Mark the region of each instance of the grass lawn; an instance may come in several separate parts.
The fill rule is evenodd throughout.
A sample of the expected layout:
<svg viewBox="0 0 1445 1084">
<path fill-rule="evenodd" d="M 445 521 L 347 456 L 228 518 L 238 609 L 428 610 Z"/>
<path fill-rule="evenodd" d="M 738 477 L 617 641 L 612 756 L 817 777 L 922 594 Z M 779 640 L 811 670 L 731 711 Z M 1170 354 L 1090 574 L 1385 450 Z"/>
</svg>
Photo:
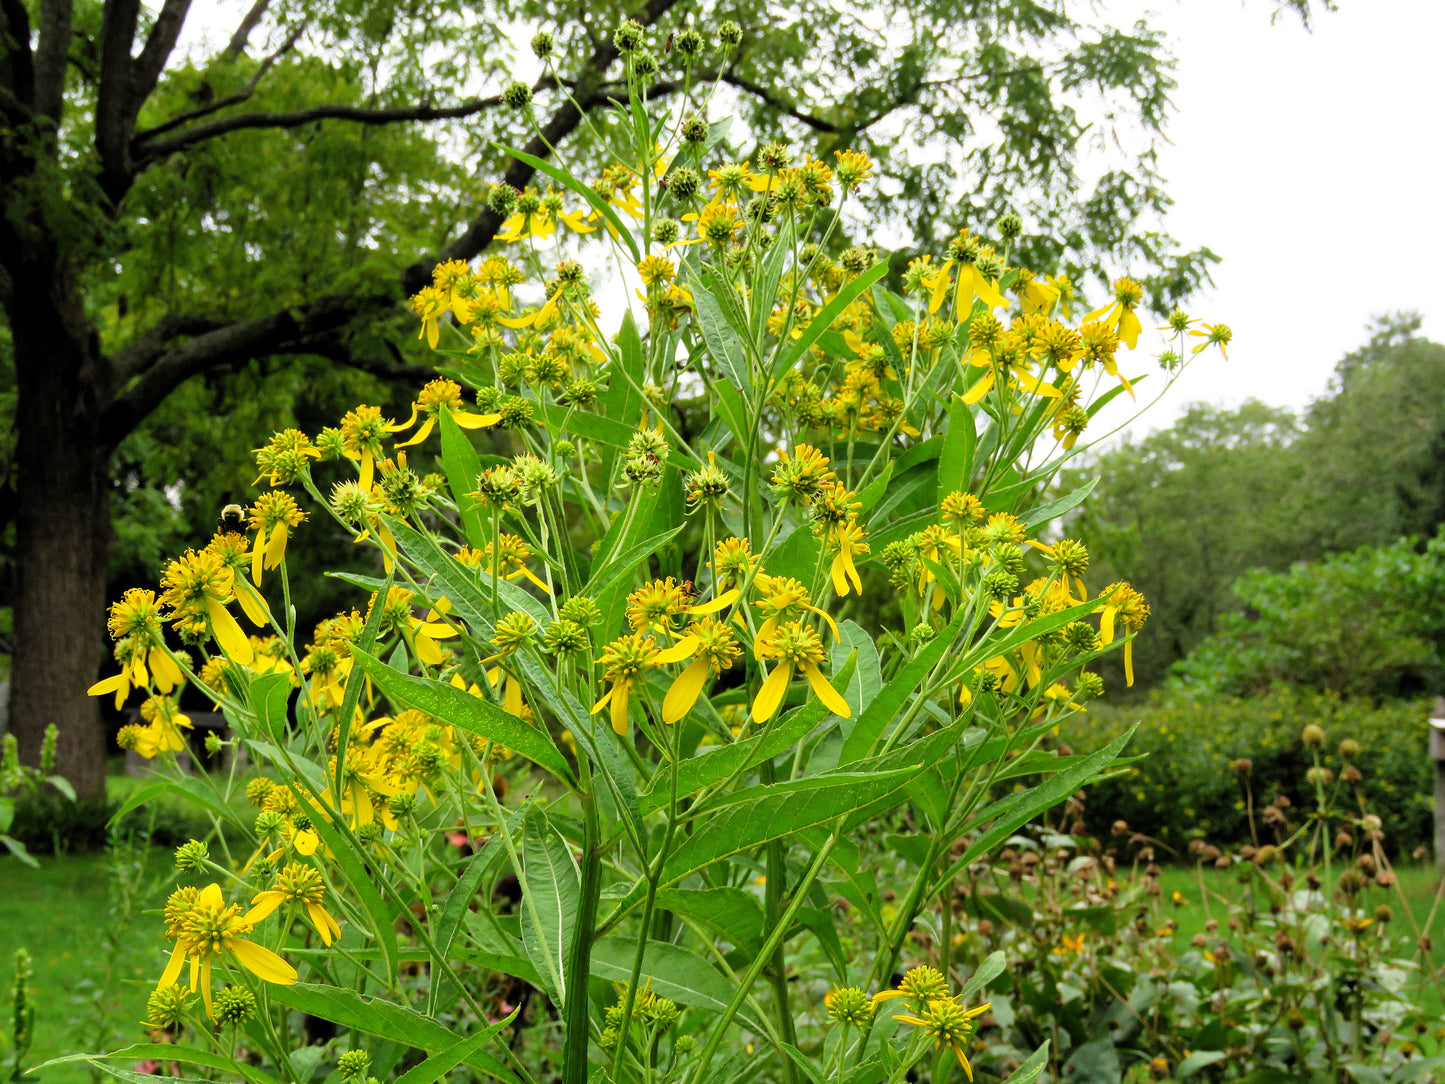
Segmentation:
<svg viewBox="0 0 1445 1084">
<path fill-rule="evenodd" d="M 7 858 L 0 861 L 0 986 L 8 1015 L 15 949 L 25 947 L 32 956 L 31 996 L 36 1007 L 35 1041 L 23 1064 L 31 1066 L 62 1054 L 109 1049 L 146 1038 L 138 1023 L 145 1011 L 147 991 L 166 964 L 167 944 L 161 936 L 158 913 L 165 896 L 172 857 L 168 851 L 151 848 L 136 853 L 42 856 L 38 871 Z M 86 1068 L 68 1064 L 25 1079 L 57 1084 L 91 1079 Z M 120 869 L 124 882 L 134 886 L 129 903 L 112 872 Z M 8 1064 L 12 1050 L 0 1049 L 0 1064 Z"/>
</svg>

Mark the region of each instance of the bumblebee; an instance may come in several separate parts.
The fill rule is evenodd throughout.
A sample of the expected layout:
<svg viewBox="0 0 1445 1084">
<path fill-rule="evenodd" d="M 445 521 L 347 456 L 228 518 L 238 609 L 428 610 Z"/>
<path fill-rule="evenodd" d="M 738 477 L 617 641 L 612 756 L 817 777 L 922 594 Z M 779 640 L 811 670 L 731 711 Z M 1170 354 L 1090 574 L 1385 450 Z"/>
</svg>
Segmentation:
<svg viewBox="0 0 1445 1084">
<path fill-rule="evenodd" d="M 223 534 L 236 533 L 246 533 L 246 520 L 244 507 L 233 503 L 224 506 L 220 514 L 218 526 L 218 532 Z"/>
</svg>

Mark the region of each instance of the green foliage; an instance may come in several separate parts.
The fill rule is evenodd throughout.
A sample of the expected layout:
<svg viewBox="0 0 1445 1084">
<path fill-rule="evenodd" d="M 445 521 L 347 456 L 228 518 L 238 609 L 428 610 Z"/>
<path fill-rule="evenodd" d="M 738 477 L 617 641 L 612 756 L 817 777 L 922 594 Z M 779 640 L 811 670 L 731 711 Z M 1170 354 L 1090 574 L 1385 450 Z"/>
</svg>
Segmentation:
<svg viewBox="0 0 1445 1084">
<path fill-rule="evenodd" d="M 1090 579 L 1096 587 L 1127 574 L 1149 601 L 1154 614 L 1135 642 L 1135 667 L 1141 687 L 1153 686 L 1212 633 L 1240 628 L 1240 614 L 1255 606 L 1278 607 L 1281 600 L 1268 595 L 1268 576 L 1233 592 L 1230 586 L 1246 572 L 1285 573 L 1293 564 L 1364 546 L 1388 547 L 1404 536 L 1432 537 L 1445 518 L 1445 345 L 1418 338 L 1419 316 L 1405 314 L 1379 320 L 1365 346 L 1341 359 L 1329 390 L 1300 416 L 1250 400 L 1234 410 L 1195 404 L 1170 428 L 1113 448 L 1065 475 L 1063 489 L 1100 476 L 1099 495 L 1069 522 L 1093 554 Z M 1401 688 L 1407 695 L 1422 672 L 1419 652 L 1389 649 L 1370 657 L 1386 671 L 1374 686 L 1363 675 L 1371 665 L 1360 658 L 1356 685 L 1297 666 L 1269 670 L 1272 658 L 1238 684 L 1232 675 L 1220 676 L 1230 690 L 1257 687 L 1277 677 L 1353 692 L 1388 691 L 1403 667 L 1414 671 Z M 1348 604 L 1341 598 L 1335 614 L 1299 612 L 1305 639 L 1327 624 L 1342 656 L 1346 651 L 1345 608 L 1365 631 L 1376 609 L 1394 612 L 1396 602 Z M 1380 597 L 1384 581 L 1395 582 L 1382 554 L 1375 585 L 1362 567 L 1356 585 L 1371 599 Z M 1421 613 L 1397 619 L 1428 638 L 1432 620 L 1429 598 L 1415 593 Z M 1347 563 L 1329 566 L 1331 577 L 1346 576 Z M 1119 674 L 1106 667 L 1105 676 L 1116 687 Z M 1382 628 L 1374 631 L 1389 640 L 1396 634 Z M 1202 671 L 1190 670 L 1197 680 L 1210 681 Z"/>
<path fill-rule="evenodd" d="M 1233 605 L 1223 586 L 1251 568 L 1284 568 L 1299 550 L 1293 518 L 1282 514 L 1260 515 L 1260 509 L 1280 509 L 1297 489 L 1301 471 L 1290 452 L 1300 430 L 1291 412 L 1250 401 L 1235 409 L 1194 404 L 1170 427 L 1136 442 L 1127 441 L 1065 474 L 1063 490 L 1098 476 L 1097 496 L 1070 519 L 1070 529 L 1090 547 L 1090 580 L 1096 589 L 1126 574 L 1151 605 L 1151 617 L 1134 644 L 1134 665 L 1139 685 L 1148 688 L 1163 678 L 1170 664 L 1194 648 Z M 1106 669 L 1104 675 L 1119 684 L 1119 673 Z"/>
<path fill-rule="evenodd" d="M 1286 573 L 1249 572 L 1231 587 L 1245 611 L 1223 615 L 1216 631 L 1173 669 L 1183 686 L 1237 697 L 1262 691 L 1278 681 L 1353 696 L 1411 696 L 1445 686 L 1445 536 L 1445 529 L 1421 549 L 1412 538 L 1390 546 L 1368 547 L 1296 566 Z"/>
<path fill-rule="evenodd" d="M 1131 727 L 1137 727 L 1129 752 L 1144 755 L 1123 774 L 1101 782 L 1089 791 L 1087 822 L 1091 832 L 1105 839 L 1115 821 L 1124 820 L 1131 831 L 1159 839 L 1177 856 L 1196 838 L 1223 849 L 1275 841 L 1301 825 L 1315 793 L 1305 774 L 1313 762 L 1299 740 L 1305 726 L 1320 725 L 1325 731 L 1325 764 L 1333 770 L 1342 808 L 1354 808 L 1353 793 L 1384 821 L 1385 847 L 1397 857 L 1432 843 L 1433 764 L 1425 757 L 1430 700 L 1399 700 L 1377 704 L 1362 698 L 1349 699 L 1283 686 L 1246 698 L 1192 696 L 1177 692 L 1157 692 L 1126 705 L 1099 704 L 1063 726 L 1061 741 L 1078 750 L 1094 749 Z M 1363 751 L 1351 760 L 1363 777 L 1353 786 L 1342 783 L 1346 762 L 1337 755 L 1338 745 L 1347 738 L 1359 742 Z M 1263 811 L 1281 797 L 1291 829 L 1267 821 Z M 1250 761 L 1248 772 L 1235 768 L 1240 759 Z"/>
</svg>

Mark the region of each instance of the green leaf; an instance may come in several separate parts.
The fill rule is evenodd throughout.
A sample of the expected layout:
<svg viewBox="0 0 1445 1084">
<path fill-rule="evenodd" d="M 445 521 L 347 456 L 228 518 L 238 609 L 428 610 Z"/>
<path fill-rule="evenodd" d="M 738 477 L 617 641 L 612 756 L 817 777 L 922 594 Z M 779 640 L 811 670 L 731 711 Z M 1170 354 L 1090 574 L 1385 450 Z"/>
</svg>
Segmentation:
<svg viewBox="0 0 1445 1084">
<path fill-rule="evenodd" d="M 1004 972 L 1006 965 L 1006 954 L 1001 950 L 996 950 L 983 960 L 975 972 L 962 987 L 957 999 L 966 1004 L 987 986 L 989 982 Z"/>
<path fill-rule="evenodd" d="M 832 918 L 827 912 L 816 908 L 802 907 L 795 913 L 795 921 L 801 926 L 813 933 L 833 969 L 838 983 L 845 986 L 848 982 L 848 964 Z"/>
<path fill-rule="evenodd" d="M 512 1023 L 520 1010 L 520 1005 L 504 1018 L 447 1049 L 431 1055 L 395 1079 L 395 1084 L 431 1084 L 475 1055 L 483 1045 Z"/>
<path fill-rule="evenodd" d="M 432 1053 L 443 1053 L 456 1047 L 461 1038 L 427 1016 L 385 999 L 361 996 L 348 990 L 326 985 L 297 983 L 289 986 L 268 985 L 267 990 L 272 1000 L 288 1007 L 332 1022 L 344 1028 L 350 1028 Z M 516 1077 L 501 1063 L 481 1050 L 474 1050 L 463 1059 L 464 1063 L 508 1084 L 517 1084 Z"/>
<path fill-rule="evenodd" d="M 0 832 L 0 842 L 16 859 L 33 868 L 39 868 L 39 864 L 29 852 L 22 842 Z"/>
<path fill-rule="evenodd" d="M 264 733 L 279 746 L 285 743 L 288 720 L 288 708 L 291 689 L 291 674 L 277 671 L 257 676 L 252 682 L 249 692 L 249 705 Z"/>
<path fill-rule="evenodd" d="M 433 941 L 442 958 L 450 961 L 452 944 L 483 881 L 504 852 L 502 847 L 490 846 L 472 855 L 463 873 L 449 894 L 432 933 Z M 445 972 L 437 972 L 429 996 L 429 1004 L 433 1012 L 439 1004 L 449 1001 L 455 994 L 454 984 Z"/>
<path fill-rule="evenodd" d="M 871 637 L 863 628 L 851 620 L 844 620 L 840 626 L 841 639 L 831 648 L 833 683 L 838 692 L 847 700 L 857 714 L 865 710 L 883 687 L 878 650 Z M 852 676 L 846 683 L 840 677 L 849 658 L 856 651 L 857 657 L 852 669 Z"/>
<path fill-rule="evenodd" d="M 374 875 L 362 862 L 353 848 L 352 838 L 324 817 L 312 818 L 312 827 L 333 857 L 344 877 L 361 902 L 369 920 L 370 928 L 385 962 L 388 982 L 395 983 L 398 972 L 399 958 L 395 927 L 396 917 L 392 909 L 382 898 L 372 879 Z"/>
<path fill-rule="evenodd" d="M 449 684 L 432 679 L 401 673 L 358 649 L 352 652 L 357 664 L 389 698 L 401 706 L 415 708 L 443 722 L 478 734 L 497 745 L 509 748 L 548 771 L 570 787 L 573 783 L 570 768 L 565 758 L 545 732 L 504 711 L 492 703 Z"/>
<path fill-rule="evenodd" d="M 810 698 L 808 702 L 784 715 L 756 737 L 711 750 L 683 761 L 678 766 L 678 798 L 693 794 L 705 787 L 717 784 L 762 762 L 790 750 L 831 713 L 817 698 Z M 641 796 L 638 803 L 643 816 L 669 804 L 667 784 L 659 783 L 657 787 Z M 851 679 L 851 664 L 834 673 L 834 680 L 846 685 Z"/>
<path fill-rule="evenodd" d="M 791 1044 L 780 1041 L 779 1045 L 785 1055 L 799 1067 L 806 1075 L 812 1084 L 825 1084 L 825 1078 L 818 1066 L 799 1049 Z"/>
<path fill-rule="evenodd" d="M 895 466 L 894 460 L 890 459 L 885 464 L 878 477 L 871 482 L 858 496 L 862 513 L 869 513 L 886 491 Z"/>
<path fill-rule="evenodd" d="M 243 1061 L 233 1059 L 221 1053 L 183 1045 L 148 1043 L 138 1043 L 101 1055 L 89 1056 L 98 1059 L 111 1059 L 131 1062 L 153 1059 L 159 1062 L 174 1061 L 232 1072 L 255 1084 L 272 1084 L 276 1078 Z"/>
<path fill-rule="evenodd" d="M 750 374 L 742 340 L 726 318 L 716 297 L 701 282 L 694 282 L 691 287 L 698 317 L 708 351 L 723 373 L 743 395 L 745 402 L 751 386 Z"/>
<path fill-rule="evenodd" d="M 887 273 L 889 262 L 885 259 L 843 286 L 831 301 L 821 309 L 801 335 L 788 349 L 779 351 L 779 357 L 775 360 L 769 375 L 771 381 L 775 381 L 805 355 L 819 336 L 831 328 L 832 324 L 853 301 Z"/>
<path fill-rule="evenodd" d="M 663 889 L 656 894 L 657 906 L 697 921 L 711 929 L 724 940 L 739 947 L 755 952 L 761 947 L 765 919 L 761 905 L 754 895 L 740 888 L 725 886 L 705 889 Z"/>
<path fill-rule="evenodd" d="M 1032 528 L 1050 521 L 1080 505 L 1093 491 L 1099 483 L 1101 476 L 1095 476 L 1092 480 L 1066 495 L 1046 504 L 1036 507 L 1019 518 L 1024 527 Z"/>
<path fill-rule="evenodd" d="M 129 812 L 161 795 L 173 795 L 186 802 L 193 802 L 202 806 L 223 821 L 234 822 L 235 816 L 230 807 L 217 796 L 215 792 L 191 776 L 184 779 L 162 779 L 143 786 L 128 797 L 108 822 L 109 826 L 116 824 Z"/>
<path fill-rule="evenodd" d="M 534 807 L 526 815 L 521 856 L 523 868 L 519 871 L 524 895 L 521 907 L 522 940 L 528 956 L 544 979 L 550 995 L 559 1007 L 565 1006 L 567 996 L 565 966 L 576 925 L 580 899 L 580 877 L 569 846 L 540 810 Z"/>
<path fill-rule="evenodd" d="M 1009 1076 L 1010 1084 L 1030 1084 L 1039 1077 L 1047 1066 L 1050 1041 L 1046 1039 L 1038 1049 Z"/>
<path fill-rule="evenodd" d="M 1185 1079 L 1204 1067 L 1218 1063 L 1226 1059 L 1227 1055 L 1224 1051 L 1212 1050 L 1192 1052 L 1179 1063 L 1175 1073 L 1177 1079 Z"/>
<path fill-rule="evenodd" d="M 481 468 L 479 457 L 469 438 L 445 408 L 439 411 L 441 456 L 442 466 L 454 501 L 459 512 L 464 535 L 469 545 L 476 549 L 484 548 L 489 539 L 484 516 L 468 493 L 475 491 Z"/>
<path fill-rule="evenodd" d="M 556 181 L 583 199 L 611 224 L 628 249 L 635 264 L 642 258 L 636 241 L 623 221 L 609 203 L 594 190 L 568 172 L 541 159 L 503 144 L 493 143 L 494 147 L 524 163 Z"/>
<path fill-rule="evenodd" d="M 649 981 L 652 992 L 681 1004 L 720 1014 L 731 1001 L 734 991 L 733 984 L 705 959 L 692 951 L 663 942 L 649 940 L 644 950 L 641 979 Z M 614 982 L 630 982 L 637 946 L 633 936 L 620 934 L 602 938 L 593 945 L 591 974 Z M 739 1011 L 736 1018 L 746 1027 L 760 1034 L 766 1034 L 766 1030 L 745 1011 Z"/>
<path fill-rule="evenodd" d="M 947 430 L 942 451 L 938 460 L 937 479 L 939 492 L 945 494 L 955 491 L 967 491 L 970 485 L 977 442 L 975 418 L 971 409 L 959 395 L 954 395 L 949 405 Z"/>
<path fill-rule="evenodd" d="M 760 266 L 754 280 L 751 301 L 752 317 L 749 329 L 753 343 L 762 342 L 766 329 L 767 321 L 775 305 L 778 286 L 785 263 L 792 254 L 795 236 L 795 228 L 792 216 L 784 218 Z"/>
<path fill-rule="evenodd" d="M 626 547 L 614 555 L 609 554 L 605 562 L 593 568 L 587 585 L 582 592 L 595 598 L 602 587 L 612 585 L 619 581 L 630 584 L 638 564 L 647 556 L 656 552 L 683 530 L 683 524 L 637 542 L 633 537 L 649 526 L 639 514 L 627 538 L 618 538 L 616 547 Z"/>
<path fill-rule="evenodd" d="M 966 617 L 966 611 L 960 609 L 948 626 L 895 674 L 863 711 L 849 730 L 839 759 L 840 765 L 848 765 L 867 756 L 890 722 L 897 718 L 905 703 L 945 653 L 951 650 Z"/>
<path fill-rule="evenodd" d="M 718 860 L 840 817 L 903 789 L 910 778 L 922 771 L 922 765 L 877 773 L 834 773 L 776 784 L 754 786 L 693 809 L 695 831 L 678 844 L 664 865 L 660 881 L 669 886 Z"/>
</svg>

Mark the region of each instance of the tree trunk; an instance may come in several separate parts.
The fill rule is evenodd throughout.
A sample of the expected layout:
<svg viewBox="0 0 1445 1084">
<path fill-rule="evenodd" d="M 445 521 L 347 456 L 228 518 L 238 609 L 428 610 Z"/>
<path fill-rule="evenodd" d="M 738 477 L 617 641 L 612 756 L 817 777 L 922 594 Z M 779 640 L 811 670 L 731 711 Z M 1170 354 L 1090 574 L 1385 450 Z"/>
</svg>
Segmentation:
<svg viewBox="0 0 1445 1084">
<path fill-rule="evenodd" d="M 104 623 L 110 536 L 108 451 L 100 435 L 100 410 L 107 386 L 97 344 L 85 321 L 78 291 L 63 271 L 58 275 L 15 277 L 13 296 L 7 300 L 14 345 L 18 391 L 17 412 L 16 596 L 10 720 L 24 763 L 37 764 L 45 727 L 54 722 L 59 729 L 56 769 L 73 784 L 79 798 L 105 794 L 105 748 L 99 702 L 85 693 L 109 658 Z"/>
</svg>

